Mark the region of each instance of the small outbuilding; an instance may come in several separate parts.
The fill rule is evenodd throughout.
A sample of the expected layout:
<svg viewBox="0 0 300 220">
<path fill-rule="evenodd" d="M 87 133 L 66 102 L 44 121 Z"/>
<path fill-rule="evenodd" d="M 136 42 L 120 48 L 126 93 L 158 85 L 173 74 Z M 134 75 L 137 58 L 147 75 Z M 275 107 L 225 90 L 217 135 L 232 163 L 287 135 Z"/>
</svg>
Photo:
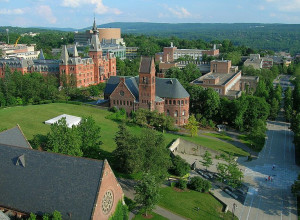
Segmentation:
<svg viewBox="0 0 300 220">
<path fill-rule="evenodd" d="M 63 115 L 60 115 L 54 118 L 50 119 L 46 121 L 45 120 L 45 124 L 51 125 L 58 122 L 60 119 L 65 118 L 66 120 L 67 126 L 70 128 L 72 128 L 73 125 L 76 126 L 81 122 L 81 117 L 74 116 L 65 114 L 61 114 Z"/>
</svg>

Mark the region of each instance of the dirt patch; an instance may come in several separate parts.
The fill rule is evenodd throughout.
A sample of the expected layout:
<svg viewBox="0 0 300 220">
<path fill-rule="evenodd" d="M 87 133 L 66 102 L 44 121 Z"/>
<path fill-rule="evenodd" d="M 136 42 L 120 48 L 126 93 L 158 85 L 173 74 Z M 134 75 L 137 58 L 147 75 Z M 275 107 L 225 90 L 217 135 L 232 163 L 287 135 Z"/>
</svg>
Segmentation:
<svg viewBox="0 0 300 220">
<path fill-rule="evenodd" d="M 147 215 L 147 216 L 144 214 L 142 214 L 142 217 L 145 219 L 152 219 L 154 216 L 150 214 Z"/>
<path fill-rule="evenodd" d="M 177 192 L 186 192 L 190 191 L 190 190 L 186 188 L 186 189 L 183 190 L 179 188 L 175 187 L 173 187 L 173 190 Z"/>
</svg>

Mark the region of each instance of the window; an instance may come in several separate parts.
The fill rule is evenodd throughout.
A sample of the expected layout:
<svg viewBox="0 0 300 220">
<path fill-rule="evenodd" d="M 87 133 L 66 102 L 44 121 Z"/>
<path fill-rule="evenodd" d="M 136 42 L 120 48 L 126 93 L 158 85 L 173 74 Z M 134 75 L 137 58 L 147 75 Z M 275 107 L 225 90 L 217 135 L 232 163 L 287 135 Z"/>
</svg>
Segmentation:
<svg viewBox="0 0 300 220">
<path fill-rule="evenodd" d="M 115 105 L 115 100 L 113 100 L 113 104 Z"/>
<path fill-rule="evenodd" d="M 185 100 L 185 104 L 187 104 L 187 100 Z"/>
<path fill-rule="evenodd" d="M 174 113 L 174 117 L 178 117 L 178 112 L 177 109 Z"/>
<path fill-rule="evenodd" d="M 170 113 L 170 112 L 167 108 L 167 114 L 169 117 Z"/>
<path fill-rule="evenodd" d="M 117 105 L 119 105 L 119 100 L 117 100 Z"/>
<path fill-rule="evenodd" d="M 123 105 L 126 105 L 126 101 L 123 101 Z"/>
<path fill-rule="evenodd" d="M 173 101 L 173 105 L 176 105 L 176 101 L 174 99 Z"/>
<path fill-rule="evenodd" d="M 127 101 L 127 107 L 129 105 L 129 101 Z"/>
<path fill-rule="evenodd" d="M 183 116 L 185 116 L 185 110 L 183 110 L 182 115 Z"/>
<path fill-rule="evenodd" d="M 179 101 L 178 99 L 177 104 L 180 105 L 180 100 Z"/>
<path fill-rule="evenodd" d="M 169 100 L 169 105 L 173 104 L 172 103 L 172 100 Z"/>
<path fill-rule="evenodd" d="M 181 105 L 184 105 L 184 101 L 182 99 L 181 101 Z"/>
</svg>

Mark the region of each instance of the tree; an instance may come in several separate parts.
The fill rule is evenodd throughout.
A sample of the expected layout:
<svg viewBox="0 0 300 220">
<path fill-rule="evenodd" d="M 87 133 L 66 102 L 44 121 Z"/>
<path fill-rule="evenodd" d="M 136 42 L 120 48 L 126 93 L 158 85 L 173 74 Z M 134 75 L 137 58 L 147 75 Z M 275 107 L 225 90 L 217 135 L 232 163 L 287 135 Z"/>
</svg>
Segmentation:
<svg viewBox="0 0 300 220">
<path fill-rule="evenodd" d="M 218 172 L 221 177 L 221 180 L 224 181 L 226 180 L 228 185 L 229 185 L 235 188 L 236 187 L 241 184 L 241 181 L 243 177 L 243 173 L 242 172 L 239 168 L 237 162 L 235 161 L 233 156 L 229 154 L 230 155 L 224 155 L 223 158 L 224 159 L 226 163 L 218 163 L 217 168 Z"/>
<path fill-rule="evenodd" d="M 296 196 L 300 196 L 300 175 L 299 173 L 297 180 L 294 181 L 294 183 L 291 188 L 291 192 Z"/>
<path fill-rule="evenodd" d="M 176 176 L 180 176 L 181 177 L 188 173 L 191 169 L 190 165 L 183 159 L 178 155 L 176 155 L 176 156 L 172 158 L 172 162 L 173 166 L 172 165 L 171 170 Z"/>
<path fill-rule="evenodd" d="M 279 107 L 279 103 L 277 99 L 275 98 L 273 98 L 271 102 L 270 110 L 270 114 L 269 118 L 273 120 L 275 120 L 278 114 L 280 106 Z"/>
<path fill-rule="evenodd" d="M 65 118 L 61 118 L 57 123 L 51 125 L 51 131 L 48 133 L 47 138 L 48 139 L 47 144 L 47 150 L 50 151 L 54 152 L 59 153 L 76 156 L 83 156 L 83 153 L 81 149 L 82 140 L 75 126 L 71 128 L 68 127 Z"/>
<path fill-rule="evenodd" d="M 140 204 L 142 209 L 145 211 L 145 215 L 148 216 L 148 213 L 153 210 L 155 206 L 158 202 L 160 197 L 159 192 L 159 183 L 157 183 L 155 177 L 149 173 L 145 173 L 142 178 L 135 187 L 135 192 L 136 190 L 135 197 L 135 201 L 139 204 Z"/>
<path fill-rule="evenodd" d="M 189 132 L 192 137 L 195 136 L 197 136 L 198 132 L 198 121 L 197 123 L 196 119 L 194 115 L 191 115 L 188 121 L 188 122 L 185 127 Z"/>
<path fill-rule="evenodd" d="M 52 214 L 52 220 L 62 220 L 62 216 L 60 212 L 55 210 Z"/>
<path fill-rule="evenodd" d="M 114 160 L 116 161 L 116 165 L 118 170 L 125 173 L 132 173 L 139 172 L 141 169 L 142 164 L 144 160 L 143 155 L 142 149 L 140 147 L 138 138 L 130 134 L 126 127 L 125 123 L 124 122 L 119 125 L 119 129 L 115 137 L 115 141 L 117 146 L 113 153 Z"/>
<path fill-rule="evenodd" d="M 30 218 L 29 216 L 28 220 L 36 220 L 36 215 L 34 213 L 30 213 Z"/>
<path fill-rule="evenodd" d="M 193 176 L 188 184 L 188 188 L 189 188 L 196 191 L 201 192 L 208 192 L 211 187 L 211 183 L 209 181 L 205 180 L 198 176 L 195 176 L 194 178 Z"/>
<path fill-rule="evenodd" d="M 165 141 L 164 137 L 162 134 L 150 129 L 145 129 L 139 139 L 138 145 L 141 150 L 143 154 L 138 155 L 143 159 L 142 171 L 143 171 L 152 175 L 156 178 L 157 181 L 163 181 L 168 175 L 168 170 L 171 166 L 171 162 L 169 152 L 164 143 Z"/>
<path fill-rule="evenodd" d="M 203 166 L 204 166 L 206 167 L 206 171 L 211 165 L 213 165 L 211 153 L 207 152 L 209 151 L 204 151 L 206 152 L 202 155 L 203 163 L 202 161 Z"/>
<path fill-rule="evenodd" d="M 96 160 L 99 156 L 100 151 L 100 147 L 102 144 L 101 137 L 100 133 L 101 129 L 96 123 L 94 119 L 90 116 L 88 117 L 83 117 L 80 123 L 77 128 L 79 134 L 81 138 L 81 148 L 84 157 L 95 158 Z"/>
<path fill-rule="evenodd" d="M 220 97 L 218 93 L 211 88 L 209 88 L 203 91 L 203 98 L 202 103 L 203 103 L 202 107 L 202 111 L 201 111 L 205 118 L 214 120 L 213 119 L 216 117 L 219 110 L 220 104 Z"/>
<path fill-rule="evenodd" d="M 285 90 L 284 101 L 284 107 L 285 117 L 288 122 L 291 120 L 293 112 L 293 107 L 292 92 L 291 87 L 289 87 Z"/>
</svg>

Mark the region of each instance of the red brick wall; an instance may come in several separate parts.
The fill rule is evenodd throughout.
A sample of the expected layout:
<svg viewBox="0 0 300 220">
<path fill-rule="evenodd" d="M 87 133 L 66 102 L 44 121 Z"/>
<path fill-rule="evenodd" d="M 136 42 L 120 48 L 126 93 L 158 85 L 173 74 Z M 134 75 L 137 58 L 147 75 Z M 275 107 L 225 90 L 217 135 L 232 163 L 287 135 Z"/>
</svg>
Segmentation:
<svg viewBox="0 0 300 220">
<path fill-rule="evenodd" d="M 107 220 L 115 211 L 117 204 L 120 200 L 123 200 L 123 196 L 124 196 L 122 189 L 115 176 L 111 168 L 106 160 L 105 159 L 104 164 L 104 165 L 100 187 L 96 202 L 94 213 L 92 219 L 95 220 Z M 102 201 L 103 197 L 108 190 L 111 190 L 113 193 L 113 205 L 109 213 L 107 214 L 103 213 L 102 208 Z"/>
<path fill-rule="evenodd" d="M 95 84 L 98 84 L 100 81 L 99 76 L 99 72 L 100 60 L 102 57 L 102 51 L 100 52 L 94 52 L 90 51 L 89 53 L 89 57 L 93 59 L 94 65 L 94 78 Z"/>
<path fill-rule="evenodd" d="M 122 77 L 119 79 L 121 80 L 117 87 L 115 89 L 110 96 L 110 106 L 113 107 L 124 108 L 128 114 L 135 109 L 134 108 L 134 102 L 135 98 L 134 97 L 127 87 L 124 82 L 124 78 Z M 124 92 L 124 96 L 121 96 L 120 92 L 122 91 Z"/>
<path fill-rule="evenodd" d="M 211 61 L 211 72 L 220 73 L 229 73 L 230 71 L 231 66 L 231 62 L 230 60 L 228 61 Z"/>
<path fill-rule="evenodd" d="M 163 50 L 163 60 L 161 61 L 166 62 L 173 62 L 174 60 L 174 53 L 177 48 L 178 47 L 165 47 Z"/>
<path fill-rule="evenodd" d="M 156 102 L 155 105 L 155 110 L 159 112 L 157 113 L 164 113 L 164 105 L 165 105 L 164 101 L 160 102 Z"/>
<path fill-rule="evenodd" d="M 166 115 L 173 117 L 176 125 L 180 125 L 180 126 L 185 124 L 188 122 L 189 114 L 189 97 L 181 99 L 172 99 L 166 98 L 165 101 L 164 111 Z M 171 105 L 170 103 L 171 101 Z M 183 114 L 184 112 L 184 116 Z"/>
</svg>

